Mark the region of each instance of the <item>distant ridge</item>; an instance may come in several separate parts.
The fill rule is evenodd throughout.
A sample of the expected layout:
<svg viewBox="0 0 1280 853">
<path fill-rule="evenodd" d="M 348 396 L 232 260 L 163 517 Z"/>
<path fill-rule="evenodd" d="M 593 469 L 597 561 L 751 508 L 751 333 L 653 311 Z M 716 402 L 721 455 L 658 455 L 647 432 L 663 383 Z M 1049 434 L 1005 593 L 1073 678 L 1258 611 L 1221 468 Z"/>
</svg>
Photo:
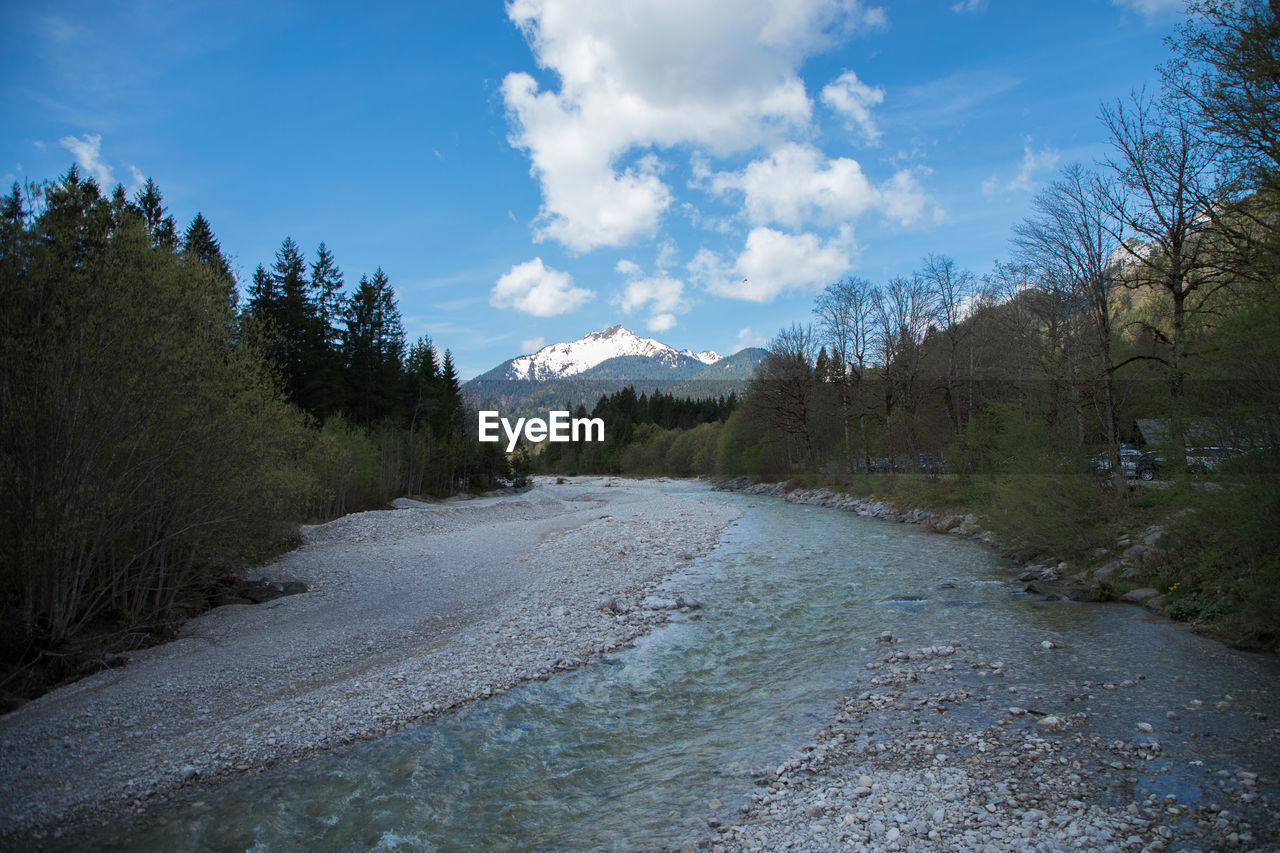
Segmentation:
<svg viewBox="0 0 1280 853">
<path fill-rule="evenodd" d="M 652 338 L 642 338 L 619 324 L 598 332 L 594 332 L 574 341 L 551 344 L 543 347 L 533 354 L 518 356 L 477 377 L 476 380 L 521 380 L 544 381 L 560 379 L 583 374 L 612 359 L 623 357 L 634 357 L 674 367 L 690 362 L 703 366 L 718 362 L 723 357 L 713 351 L 695 353 L 689 350 L 679 351 Z"/>
<path fill-rule="evenodd" d="M 479 405 L 493 405 L 517 415 L 582 404 L 589 408 L 600 398 L 630 384 L 640 393 L 660 392 L 699 399 L 743 392 L 765 350 L 749 347 L 727 358 L 714 351 L 679 350 L 651 338 L 642 338 L 619 324 L 572 341 L 550 344 L 531 354 L 514 357 L 464 384 L 462 389 Z"/>
</svg>

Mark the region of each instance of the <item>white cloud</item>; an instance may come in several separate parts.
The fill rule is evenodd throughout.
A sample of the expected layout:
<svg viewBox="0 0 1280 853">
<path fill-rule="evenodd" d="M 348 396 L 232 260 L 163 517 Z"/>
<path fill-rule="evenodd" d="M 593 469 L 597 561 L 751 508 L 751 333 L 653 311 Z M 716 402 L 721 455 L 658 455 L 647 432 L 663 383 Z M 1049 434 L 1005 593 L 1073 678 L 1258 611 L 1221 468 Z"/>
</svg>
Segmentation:
<svg viewBox="0 0 1280 853">
<path fill-rule="evenodd" d="M 765 227 L 757 227 L 749 233 L 744 248 L 732 265 L 725 264 L 716 253 L 703 248 L 689 264 L 690 275 L 714 295 L 762 303 L 770 302 L 783 293 L 798 290 L 815 290 L 836 280 L 848 271 L 855 246 L 851 229 L 844 225 L 836 237 L 824 243 L 817 235 L 811 233 L 789 234 Z"/>
<path fill-rule="evenodd" d="M 527 72 L 507 75 L 501 87 L 512 128 L 510 143 L 528 152 L 532 172 L 542 187 L 543 205 L 534 225 L 536 239 L 555 239 L 576 252 L 624 244 L 655 233 L 673 197 L 661 178 L 662 166 L 653 156 L 629 163 L 631 156 L 689 143 L 722 155 L 784 138 L 788 131 L 808 128 L 812 107 L 798 70 L 805 58 L 847 36 L 852 30 L 884 22 L 883 11 L 864 8 L 859 0 L 743 0 L 729 5 L 715 0 L 637 0 L 623 8 L 596 0 L 511 0 L 507 16 L 521 28 L 539 66 L 558 75 L 559 90 L 543 89 Z"/>
<path fill-rule="evenodd" d="M 523 354 L 528 354 L 534 353 L 542 348 L 546 344 L 546 340 L 544 336 L 538 336 L 533 338 L 522 340 L 520 345 Z"/>
<path fill-rule="evenodd" d="M 991 196 L 1000 191 L 1009 192 L 1025 192 L 1035 189 L 1038 182 L 1037 175 L 1054 170 L 1060 159 L 1060 153 L 1054 148 L 1045 148 L 1038 151 L 1033 149 L 1030 137 L 1025 140 L 1023 157 L 1017 167 L 1015 174 L 1007 181 L 1003 181 L 996 176 L 992 176 L 983 181 L 982 188 L 984 195 Z"/>
<path fill-rule="evenodd" d="M 666 331 L 674 327 L 677 321 L 674 315 L 669 313 L 655 315 L 648 320 L 647 325 L 648 330 L 655 333 Z"/>
<path fill-rule="evenodd" d="M 1112 0 L 1113 5 L 1129 8 L 1148 18 L 1170 15 L 1179 15 L 1186 12 L 1186 0 Z"/>
<path fill-rule="evenodd" d="M 987 0 L 960 0 L 952 6 L 952 11 L 959 14 L 984 12 L 987 6 Z"/>
<path fill-rule="evenodd" d="M 103 190 L 109 190 L 114 183 L 112 169 L 101 157 L 101 134 L 84 134 L 81 139 L 71 136 L 65 136 L 58 143 L 72 153 L 81 169 L 93 177 Z"/>
<path fill-rule="evenodd" d="M 824 87 L 820 95 L 822 102 L 834 111 L 847 119 L 846 125 L 847 129 L 859 128 L 866 142 L 874 145 L 880 134 L 871 115 L 871 108 L 884 100 L 884 90 L 867 85 L 859 80 L 855 72 L 846 70 L 836 80 Z"/>
<path fill-rule="evenodd" d="M 676 314 L 686 313 L 691 306 L 684 296 L 684 282 L 663 273 L 647 276 L 637 264 L 628 260 L 619 260 L 614 269 L 628 278 L 626 289 L 614 300 L 627 314 L 638 309 L 650 311 L 648 326 L 651 331 L 665 331 L 676 325 Z"/>
<path fill-rule="evenodd" d="M 769 339 L 766 335 L 756 331 L 749 327 L 745 327 L 739 330 L 735 346 L 734 353 L 748 347 L 763 347 L 767 344 Z"/>
<path fill-rule="evenodd" d="M 539 317 L 550 317 L 569 312 L 581 306 L 594 297 L 593 291 L 572 287 L 572 278 L 569 274 L 546 267 L 539 256 L 530 261 L 516 265 L 498 279 L 490 295 L 489 304 L 498 308 L 510 308 Z"/>
<path fill-rule="evenodd" d="M 131 183 L 127 190 L 130 195 L 134 194 L 145 186 L 146 180 L 146 176 L 135 165 L 129 164 L 128 168 L 130 173 Z"/>
<path fill-rule="evenodd" d="M 798 229 L 807 223 L 835 224 L 849 221 L 872 209 L 877 209 L 903 224 L 910 224 L 921 216 L 929 202 L 910 171 L 901 171 L 879 188 L 872 184 L 857 161 L 847 158 L 826 159 L 816 148 L 789 142 L 774 151 L 769 158 L 753 162 L 740 172 L 713 174 L 709 180 L 711 190 L 719 195 L 738 190 L 744 194 L 747 220 L 756 225 L 774 223 Z"/>
</svg>

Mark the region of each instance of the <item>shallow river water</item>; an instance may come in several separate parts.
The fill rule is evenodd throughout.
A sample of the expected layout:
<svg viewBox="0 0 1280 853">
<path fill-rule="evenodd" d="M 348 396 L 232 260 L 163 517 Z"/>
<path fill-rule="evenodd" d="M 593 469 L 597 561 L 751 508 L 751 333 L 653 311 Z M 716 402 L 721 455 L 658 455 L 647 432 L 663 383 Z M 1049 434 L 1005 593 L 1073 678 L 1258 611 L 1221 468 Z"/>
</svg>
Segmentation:
<svg viewBox="0 0 1280 853">
<path fill-rule="evenodd" d="M 1257 716 L 1276 713 L 1280 669 L 1274 659 L 1231 651 L 1132 607 L 1033 601 L 1011 583 L 1011 569 L 989 548 L 961 538 L 773 499 L 714 494 L 748 509 L 713 552 L 672 583 L 705 604 L 599 663 L 524 686 L 420 726 L 292 766 L 222 784 L 75 843 L 109 850 L 457 850 L 656 849 L 704 836 L 708 817 L 729 822 L 754 787 L 751 771 L 775 766 L 807 743 L 866 664 L 881 656 L 875 637 L 887 629 L 912 647 L 967 642 L 1006 664 L 1005 703 L 1035 708 L 1065 685 L 1134 680 L 1126 690 L 1100 689 L 1063 712 L 1088 711 L 1090 728 L 1105 738 L 1132 736 L 1135 719 L 1152 721 L 1169 758 L 1148 786 L 1190 802 L 1209 792 L 1214 768 L 1248 764 L 1266 772 L 1277 768 L 1275 737 L 1259 743 Z M 1230 710 L 1166 721 L 1164 711 L 1194 702 L 1230 702 Z M 1043 639 L 1063 647 L 1046 651 Z"/>
</svg>

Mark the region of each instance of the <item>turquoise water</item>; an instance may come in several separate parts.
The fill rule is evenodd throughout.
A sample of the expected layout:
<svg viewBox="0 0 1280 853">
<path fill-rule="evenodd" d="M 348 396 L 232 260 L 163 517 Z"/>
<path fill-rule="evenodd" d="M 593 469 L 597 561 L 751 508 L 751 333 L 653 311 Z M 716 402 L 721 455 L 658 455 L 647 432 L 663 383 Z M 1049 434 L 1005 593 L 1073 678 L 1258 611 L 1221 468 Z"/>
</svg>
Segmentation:
<svg viewBox="0 0 1280 853">
<path fill-rule="evenodd" d="M 1135 608 L 1032 602 L 1009 585 L 1010 570 L 988 549 L 973 542 L 829 510 L 728 495 L 714 497 L 749 507 L 713 552 L 677 581 L 706 605 L 599 663 L 514 690 L 426 724 L 298 765 L 235 781 L 153 810 L 140 822 L 121 824 L 74 846 L 116 850 L 503 850 L 650 849 L 705 836 L 708 817 L 729 822 L 754 787 L 750 771 L 773 767 L 805 745 L 867 662 L 882 654 L 873 639 L 886 629 L 915 646 L 967 641 L 1009 664 L 1010 682 L 1028 697 L 1052 683 L 1126 677 L 1140 655 L 1147 688 L 1161 685 L 1160 702 L 1229 689 L 1248 690 L 1257 702 L 1258 667 L 1270 663 L 1237 655 L 1165 623 L 1144 620 Z M 1119 715 L 1125 702 L 1144 701 L 1142 689 L 1098 697 L 1094 716 Z M 1208 688 L 1176 660 L 1208 653 L 1203 677 L 1215 680 Z M 1038 643 L 1049 637 L 1069 646 L 1046 653 Z M 1194 795 L 1196 780 L 1178 777 L 1184 796 Z M 1229 724 L 1218 719 L 1214 732 L 1229 740 Z M 1155 642 L 1161 655 L 1144 654 Z"/>
</svg>

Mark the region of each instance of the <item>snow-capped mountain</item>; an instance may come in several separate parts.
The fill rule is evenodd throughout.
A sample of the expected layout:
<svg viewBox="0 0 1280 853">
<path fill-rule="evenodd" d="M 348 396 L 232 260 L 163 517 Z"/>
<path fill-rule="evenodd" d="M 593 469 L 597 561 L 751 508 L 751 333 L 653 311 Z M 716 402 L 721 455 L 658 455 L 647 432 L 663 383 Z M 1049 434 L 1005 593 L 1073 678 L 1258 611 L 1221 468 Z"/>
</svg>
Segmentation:
<svg viewBox="0 0 1280 853">
<path fill-rule="evenodd" d="M 591 333 L 577 340 L 546 345 L 535 353 L 514 358 L 476 378 L 482 380 L 509 380 L 546 381 L 566 378 L 585 373 L 611 359 L 622 357 L 636 357 L 649 360 L 653 363 L 674 366 L 688 358 L 707 366 L 722 360 L 722 356 L 713 351 L 694 352 L 690 350 L 679 351 L 652 338 L 642 338 L 619 324 L 601 331 Z"/>
</svg>

